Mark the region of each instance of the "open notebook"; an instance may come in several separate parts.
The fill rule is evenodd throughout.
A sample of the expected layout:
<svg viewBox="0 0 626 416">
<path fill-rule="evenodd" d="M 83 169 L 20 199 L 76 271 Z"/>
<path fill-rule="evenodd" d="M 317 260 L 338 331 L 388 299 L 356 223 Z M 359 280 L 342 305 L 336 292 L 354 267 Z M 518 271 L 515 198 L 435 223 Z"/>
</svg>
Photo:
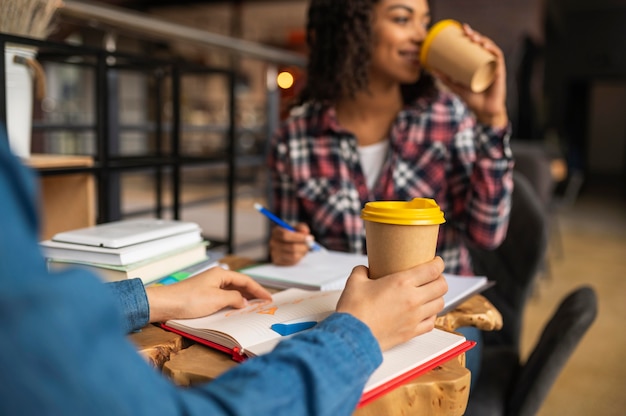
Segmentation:
<svg viewBox="0 0 626 416">
<path fill-rule="evenodd" d="M 291 266 L 279 266 L 269 263 L 257 265 L 246 268 L 240 271 L 249 275 L 264 286 L 283 289 L 288 288 L 297 288 L 320 291 L 343 289 L 350 273 L 356 265 L 368 265 L 368 260 L 366 255 L 347 253 L 329 250 L 327 251 L 309 252 L 298 264 Z M 484 290 L 494 284 L 484 276 L 468 277 L 443 273 L 448 283 L 448 293 L 444 296 L 445 306 L 442 314 L 447 312 L 471 296 Z"/>
<path fill-rule="evenodd" d="M 273 301 L 251 301 L 248 307 L 241 309 L 225 309 L 207 317 L 192 319 L 166 321 L 162 326 L 167 329 L 230 354 L 237 361 L 267 353 L 285 338 L 271 328 L 273 324 L 320 321 L 334 311 L 341 291 L 307 291 L 299 289 L 289 289 L 273 295 Z M 383 362 L 367 382 L 361 402 L 361 405 L 373 400 L 381 394 L 406 382 L 428 370 L 471 348 L 475 344 L 459 335 L 436 329 L 430 332 L 417 337 L 384 353 Z"/>
</svg>

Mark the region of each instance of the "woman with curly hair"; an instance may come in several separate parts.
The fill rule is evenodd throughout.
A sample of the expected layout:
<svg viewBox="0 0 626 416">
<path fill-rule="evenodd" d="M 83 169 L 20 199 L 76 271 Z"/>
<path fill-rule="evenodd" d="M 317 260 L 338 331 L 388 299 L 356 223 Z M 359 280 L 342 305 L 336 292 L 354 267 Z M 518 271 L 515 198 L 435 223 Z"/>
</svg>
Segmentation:
<svg viewBox="0 0 626 416">
<path fill-rule="evenodd" d="M 298 106 L 294 108 L 274 138 L 269 157 L 273 196 L 272 207 L 279 216 L 295 225 L 297 233 L 275 226 L 270 237 L 270 253 L 273 263 L 283 265 L 295 264 L 305 255 L 313 238 L 328 249 L 359 253 L 365 252 L 365 232 L 360 213 L 366 202 L 377 200 L 408 200 L 418 197 L 434 198 L 445 213 L 446 223 L 440 227 L 437 252 L 445 261 L 445 272 L 464 275 L 474 274 L 465 241 L 487 248 L 496 248 L 506 236 L 511 202 L 513 161 L 509 145 L 510 127 L 506 109 L 505 66 L 502 51 L 489 39 L 464 26 L 465 34 L 496 56 L 497 66 L 494 83 L 482 93 L 475 93 L 440 74 L 426 74 L 420 62 L 420 51 L 431 19 L 427 0 L 311 0 L 308 13 L 307 38 L 310 52 L 306 83 Z M 469 339 L 477 341 L 477 346 L 466 354 L 468 368 L 472 373 L 472 385 L 477 379 L 480 371 L 482 337 L 475 327 L 459 329 Z"/>
<path fill-rule="evenodd" d="M 312 0 L 308 9 L 307 38 L 310 53 L 305 87 L 299 101 L 274 137 L 269 158 L 273 194 L 272 207 L 280 217 L 296 225 L 296 233 L 277 227 L 271 231 L 270 254 L 274 264 L 289 265 L 297 262 L 308 252 L 308 244 L 313 238 L 328 249 L 359 253 L 365 253 L 365 234 L 360 212 L 366 202 L 376 200 L 409 200 L 416 197 L 434 198 L 445 213 L 446 223 L 441 225 L 437 252 L 446 262 L 446 273 L 472 275 L 471 262 L 465 240 L 486 248 L 498 247 L 506 234 L 512 189 L 512 160 L 509 142 L 510 127 L 506 109 L 505 66 L 502 52 L 492 41 L 464 25 L 465 34 L 473 41 L 482 45 L 497 58 L 496 81 L 482 93 L 475 93 L 440 74 L 427 74 L 419 62 L 420 51 L 431 19 L 427 0 Z"/>
</svg>

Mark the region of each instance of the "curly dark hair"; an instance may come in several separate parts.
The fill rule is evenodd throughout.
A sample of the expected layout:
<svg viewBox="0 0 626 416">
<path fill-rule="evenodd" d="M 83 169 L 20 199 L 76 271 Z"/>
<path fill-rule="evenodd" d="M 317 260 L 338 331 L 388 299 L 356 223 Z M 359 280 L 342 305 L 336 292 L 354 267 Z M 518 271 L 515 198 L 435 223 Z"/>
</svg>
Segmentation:
<svg viewBox="0 0 626 416">
<path fill-rule="evenodd" d="M 299 104 L 307 101 L 334 102 L 343 96 L 354 97 L 357 92 L 367 88 L 368 70 L 371 60 L 373 7 L 380 0 L 311 0 L 308 11 L 308 18 L 306 32 L 309 51 L 309 59 L 307 69 L 307 82 L 299 97 Z M 405 103 L 412 101 L 420 95 L 434 93 L 434 83 L 432 77 L 424 72 L 416 83 L 402 86 L 402 92 Z"/>
</svg>

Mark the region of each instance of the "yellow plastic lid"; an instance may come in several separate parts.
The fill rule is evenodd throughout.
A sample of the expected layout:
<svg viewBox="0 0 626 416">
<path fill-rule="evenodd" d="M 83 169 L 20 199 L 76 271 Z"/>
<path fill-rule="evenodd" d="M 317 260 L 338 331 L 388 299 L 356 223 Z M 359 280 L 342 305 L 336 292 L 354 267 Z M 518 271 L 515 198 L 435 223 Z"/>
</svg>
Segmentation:
<svg viewBox="0 0 626 416">
<path fill-rule="evenodd" d="M 451 25 L 462 27 L 461 23 L 455 20 L 451 19 L 446 19 L 438 22 L 433 26 L 429 30 L 423 43 L 420 52 L 420 61 L 423 66 L 428 70 L 428 54 L 431 44 L 436 36 L 445 28 Z"/>
<path fill-rule="evenodd" d="M 407 225 L 433 225 L 445 223 L 444 215 L 434 199 L 426 198 L 415 198 L 409 202 L 401 201 L 376 201 L 366 203 L 361 212 L 361 219 L 368 221 L 388 224 Z"/>
</svg>

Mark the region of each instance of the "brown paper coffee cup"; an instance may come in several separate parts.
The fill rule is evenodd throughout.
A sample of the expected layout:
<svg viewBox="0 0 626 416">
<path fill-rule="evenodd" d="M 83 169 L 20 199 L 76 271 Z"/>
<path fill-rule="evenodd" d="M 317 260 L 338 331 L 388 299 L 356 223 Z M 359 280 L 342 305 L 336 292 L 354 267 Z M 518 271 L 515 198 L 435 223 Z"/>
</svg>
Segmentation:
<svg viewBox="0 0 626 416">
<path fill-rule="evenodd" d="M 434 258 L 440 224 L 445 222 L 443 213 L 433 199 L 423 198 L 416 198 L 408 202 L 398 201 L 379 201 L 367 203 L 361 213 L 361 217 L 364 221 L 366 232 L 366 243 L 370 278 L 376 279 L 386 275 L 411 268 Z"/>
<path fill-rule="evenodd" d="M 496 66 L 496 57 L 479 45 L 473 42 L 464 34 L 461 23 L 454 20 L 448 19 L 439 22 L 430 29 L 423 43 L 420 54 L 420 60 L 426 69 L 435 69 L 450 77 L 451 79 L 468 87 L 474 92 L 482 92 L 493 82 Z"/>
</svg>

